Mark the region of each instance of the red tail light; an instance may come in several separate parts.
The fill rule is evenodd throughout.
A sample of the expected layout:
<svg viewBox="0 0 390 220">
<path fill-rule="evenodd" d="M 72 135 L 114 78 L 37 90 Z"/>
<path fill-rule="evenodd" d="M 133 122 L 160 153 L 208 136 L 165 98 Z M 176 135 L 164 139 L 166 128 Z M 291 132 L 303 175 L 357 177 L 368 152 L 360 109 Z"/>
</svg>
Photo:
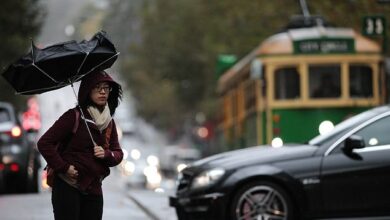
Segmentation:
<svg viewBox="0 0 390 220">
<path fill-rule="evenodd" d="M 13 163 L 9 166 L 11 171 L 14 172 L 18 172 L 20 168 L 18 164 L 14 163 Z"/>
<path fill-rule="evenodd" d="M 0 171 L 4 170 L 5 166 L 4 164 L 0 163 Z"/>
</svg>

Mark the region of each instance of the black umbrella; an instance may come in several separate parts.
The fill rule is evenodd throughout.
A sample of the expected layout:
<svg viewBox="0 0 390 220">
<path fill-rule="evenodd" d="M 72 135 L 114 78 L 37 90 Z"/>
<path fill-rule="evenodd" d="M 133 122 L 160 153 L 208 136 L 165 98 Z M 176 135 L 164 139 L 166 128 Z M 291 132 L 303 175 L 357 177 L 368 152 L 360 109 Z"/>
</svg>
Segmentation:
<svg viewBox="0 0 390 220">
<path fill-rule="evenodd" d="M 112 43 L 107 37 L 105 32 L 101 31 L 96 34 L 89 40 L 84 40 L 80 42 L 72 41 L 59 43 L 42 49 L 38 48 L 32 43 L 31 51 L 26 55 L 22 57 L 8 67 L 2 74 L 4 78 L 8 81 L 18 94 L 28 95 L 37 94 L 61 88 L 68 85 L 71 85 L 77 100 L 77 96 L 72 84 L 80 80 L 89 73 L 94 71 L 103 70 L 111 67 L 116 60 L 119 54 Z M 88 131 L 94 144 L 95 144 L 88 126 L 87 127 Z M 80 108 L 83 119 L 85 117 L 81 108 Z"/>
<path fill-rule="evenodd" d="M 8 67 L 3 74 L 3 77 L 11 84 L 18 94 L 38 94 L 64 87 L 80 80 L 82 77 L 95 70 L 103 70 L 111 67 L 116 60 L 118 55 L 114 46 L 104 32 L 99 32 L 90 39 L 79 42 L 71 41 L 60 43 L 41 49 L 32 44 L 32 49 L 28 54 L 22 57 Z"/>
</svg>

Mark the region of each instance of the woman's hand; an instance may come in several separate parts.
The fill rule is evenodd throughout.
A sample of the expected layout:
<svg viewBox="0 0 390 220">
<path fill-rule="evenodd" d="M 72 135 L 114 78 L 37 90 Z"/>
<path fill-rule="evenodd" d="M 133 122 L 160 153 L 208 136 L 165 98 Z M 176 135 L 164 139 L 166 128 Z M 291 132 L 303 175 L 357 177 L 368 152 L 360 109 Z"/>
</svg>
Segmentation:
<svg viewBox="0 0 390 220">
<path fill-rule="evenodd" d="M 70 179 L 71 180 L 75 182 L 75 183 L 77 182 L 78 172 L 73 165 L 70 165 L 66 173 L 66 174 Z"/>
<path fill-rule="evenodd" d="M 102 159 L 104 158 L 105 154 L 105 153 L 104 149 L 100 146 L 95 146 L 94 149 L 94 153 L 95 157 Z"/>
</svg>

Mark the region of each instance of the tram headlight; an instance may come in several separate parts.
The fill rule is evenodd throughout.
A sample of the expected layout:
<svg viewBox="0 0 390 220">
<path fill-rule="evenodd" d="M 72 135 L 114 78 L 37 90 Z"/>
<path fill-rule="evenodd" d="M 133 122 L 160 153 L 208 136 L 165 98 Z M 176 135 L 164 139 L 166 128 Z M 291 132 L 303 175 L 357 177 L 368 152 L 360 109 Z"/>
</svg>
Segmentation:
<svg viewBox="0 0 390 220">
<path fill-rule="evenodd" d="M 374 138 L 370 138 L 368 143 L 369 143 L 370 146 L 374 146 L 378 144 L 379 142 L 377 138 L 373 137 Z"/>
<path fill-rule="evenodd" d="M 271 145 L 272 147 L 277 148 L 282 147 L 283 145 L 283 141 L 280 137 L 276 137 L 272 140 Z"/>
<path fill-rule="evenodd" d="M 319 126 L 319 133 L 322 135 L 328 133 L 329 133 L 332 129 L 333 131 L 334 125 L 331 121 L 327 120 L 326 120 L 322 122 L 321 122 Z"/>
</svg>

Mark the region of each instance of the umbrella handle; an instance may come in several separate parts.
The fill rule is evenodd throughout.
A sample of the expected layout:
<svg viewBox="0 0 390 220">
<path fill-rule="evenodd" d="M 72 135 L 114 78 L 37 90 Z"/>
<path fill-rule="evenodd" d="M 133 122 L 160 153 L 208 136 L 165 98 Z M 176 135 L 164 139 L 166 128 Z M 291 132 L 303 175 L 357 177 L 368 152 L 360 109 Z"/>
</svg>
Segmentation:
<svg viewBox="0 0 390 220">
<path fill-rule="evenodd" d="M 78 102 L 77 94 L 76 93 L 72 82 L 70 82 L 70 84 L 71 86 L 77 101 L 77 106 L 79 109 L 81 114 L 82 120 L 83 120 L 85 124 L 90 137 L 94 147 L 97 146 L 97 145 L 93 138 L 89 127 L 86 120 L 85 121 L 85 117 L 82 109 Z"/>
<path fill-rule="evenodd" d="M 85 121 L 85 117 L 82 109 L 80 105 L 77 105 L 80 110 L 82 118 L 85 124 L 90 137 L 94 147 L 97 146 L 97 145 L 93 138 L 89 127 L 86 120 Z"/>
</svg>

